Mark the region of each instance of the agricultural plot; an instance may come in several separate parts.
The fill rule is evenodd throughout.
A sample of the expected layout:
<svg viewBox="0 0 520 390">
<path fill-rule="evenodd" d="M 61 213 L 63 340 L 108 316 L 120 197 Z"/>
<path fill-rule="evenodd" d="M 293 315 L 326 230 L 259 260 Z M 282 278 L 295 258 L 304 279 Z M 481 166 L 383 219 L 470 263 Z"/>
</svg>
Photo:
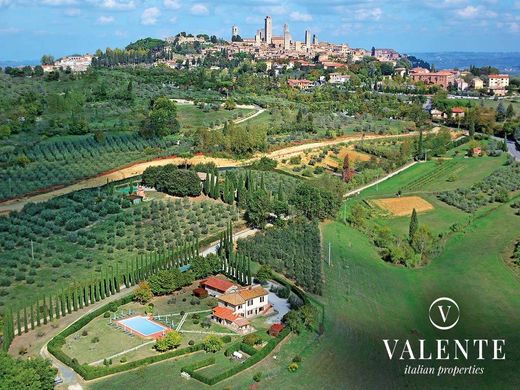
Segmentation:
<svg viewBox="0 0 520 390">
<path fill-rule="evenodd" d="M 333 172 L 342 170 L 344 158 L 348 154 L 352 163 L 369 161 L 372 156 L 362 152 L 356 151 L 354 145 L 343 146 L 339 145 L 333 146 L 298 154 L 288 159 L 284 159 L 279 162 L 279 168 L 296 175 L 303 176 L 313 176 L 308 173 L 313 173 L 313 175 L 318 175 L 326 171 Z"/>
<path fill-rule="evenodd" d="M 196 131 L 202 129 L 215 127 L 221 125 L 230 120 L 235 120 L 252 114 L 256 110 L 252 109 L 241 109 L 227 110 L 219 108 L 220 109 L 215 110 L 211 108 L 202 109 L 197 106 L 189 104 L 178 104 L 177 109 L 178 119 L 181 126 L 181 131 L 186 132 Z"/>
<path fill-rule="evenodd" d="M 433 210 L 433 205 L 422 198 L 417 196 L 408 196 L 406 197 L 390 198 L 376 199 L 372 200 L 372 202 L 383 209 L 387 211 L 394 216 L 402 216 L 411 215 L 414 209 L 419 213 L 428 211 Z"/>
<path fill-rule="evenodd" d="M 23 211 L 0 218 L 0 247 L 2 251 L 0 278 L 1 304 L 20 302 L 27 298 L 49 293 L 75 282 L 101 274 L 103 269 L 119 266 L 141 253 L 148 253 L 185 242 L 196 237 L 203 239 L 225 230 L 226 223 L 231 220 L 238 220 L 238 211 L 232 206 L 210 201 L 193 202 L 187 199 L 172 199 L 165 201 L 144 202 L 138 205 L 132 205 L 125 195 L 114 191 L 109 187 L 79 191 L 41 203 L 27 205 Z"/>
<path fill-rule="evenodd" d="M 4 152 L 0 154 L 0 163 L 6 167 L 0 171 L 0 180 L 5 184 L 0 189 L 0 200 L 59 185 L 65 185 L 81 179 L 93 176 L 102 172 L 141 160 L 148 160 L 158 157 L 176 154 L 189 151 L 191 144 L 185 141 L 178 145 L 176 139 L 145 139 L 134 133 L 107 134 L 103 141 L 98 141 L 92 136 L 73 136 L 52 141 L 45 141 L 30 147 L 17 148 L 8 146 L 2 148 Z"/>
</svg>

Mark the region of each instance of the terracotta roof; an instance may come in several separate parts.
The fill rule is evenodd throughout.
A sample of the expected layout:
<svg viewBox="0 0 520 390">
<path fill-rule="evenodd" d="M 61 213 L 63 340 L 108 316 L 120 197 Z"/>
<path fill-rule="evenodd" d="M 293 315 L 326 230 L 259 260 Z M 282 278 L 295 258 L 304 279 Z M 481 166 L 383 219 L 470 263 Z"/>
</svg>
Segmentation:
<svg viewBox="0 0 520 390">
<path fill-rule="evenodd" d="M 245 301 L 252 299 L 263 296 L 268 295 L 268 291 L 263 288 L 264 287 L 258 286 L 257 287 L 242 289 L 238 291 L 238 293 Z"/>
<path fill-rule="evenodd" d="M 453 113 L 464 113 L 464 110 L 462 108 L 458 107 L 454 107 L 452 110 Z"/>
<path fill-rule="evenodd" d="M 280 323 L 274 323 L 270 328 L 271 331 L 279 332 L 283 330 L 284 329 L 284 325 Z"/>
<path fill-rule="evenodd" d="M 241 327 L 249 325 L 251 323 L 246 319 L 241 317 L 237 317 L 233 322 L 238 326 Z"/>
<path fill-rule="evenodd" d="M 212 289 L 217 290 L 223 292 L 225 292 L 230 288 L 234 286 L 234 284 L 226 280 L 215 277 L 210 277 L 206 279 L 201 281 L 200 284 L 202 286 L 206 286 Z"/>
<path fill-rule="evenodd" d="M 230 304 L 234 306 L 237 306 L 245 303 L 244 297 L 243 299 L 242 296 L 237 293 L 231 293 L 229 294 L 224 294 L 219 296 L 218 298 L 219 300 Z"/>
<path fill-rule="evenodd" d="M 492 74 L 494 75 L 490 75 L 487 77 L 492 78 L 509 78 L 509 75 L 505 74 Z"/>
<path fill-rule="evenodd" d="M 250 323 L 247 319 L 243 318 L 238 315 L 234 314 L 234 313 L 231 309 L 224 307 L 218 306 L 213 309 L 213 315 L 216 317 L 233 322 L 234 323 L 238 326 L 241 327 L 249 325 Z"/>
<path fill-rule="evenodd" d="M 213 309 L 213 315 L 219 318 L 231 321 L 235 321 L 238 317 L 231 309 L 225 307 L 219 306 L 218 306 Z"/>
<path fill-rule="evenodd" d="M 289 79 L 287 81 L 290 86 L 301 85 L 308 84 L 312 84 L 312 81 L 304 79 L 298 80 L 300 79 Z"/>
</svg>

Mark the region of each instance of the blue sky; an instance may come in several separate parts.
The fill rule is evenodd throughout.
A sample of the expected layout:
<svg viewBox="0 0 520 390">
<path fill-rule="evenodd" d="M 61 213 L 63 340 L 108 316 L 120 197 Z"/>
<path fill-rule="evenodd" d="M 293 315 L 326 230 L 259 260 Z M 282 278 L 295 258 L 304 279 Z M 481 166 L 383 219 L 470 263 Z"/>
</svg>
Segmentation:
<svg viewBox="0 0 520 390">
<path fill-rule="evenodd" d="M 231 25 L 237 24 L 243 37 L 253 36 L 257 28 L 261 28 L 265 15 L 272 15 L 275 33 L 280 33 L 284 22 L 288 23 L 294 39 L 303 40 L 304 30 L 308 28 L 322 40 L 347 43 L 354 47 L 391 47 L 403 52 L 438 51 L 520 51 L 520 0 L 342 0 L 301 0 L 297 1 L 199 0 L 0 0 L 0 59 L 9 60 L 37 59 L 46 52 L 56 57 L 74 53 L 93 52 L 98 48 L 123 47 L 131 41 L 148 36 L 163 38 L 181 31 L 213 34 L 229 39 Z"/>
</svg>

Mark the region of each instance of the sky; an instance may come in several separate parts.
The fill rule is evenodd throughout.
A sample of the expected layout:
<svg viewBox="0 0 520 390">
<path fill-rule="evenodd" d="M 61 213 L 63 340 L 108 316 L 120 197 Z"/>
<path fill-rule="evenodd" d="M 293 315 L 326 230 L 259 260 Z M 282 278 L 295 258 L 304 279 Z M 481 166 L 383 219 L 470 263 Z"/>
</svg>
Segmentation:
<svg viewBox="0 0 520 390">
<path fill-rule="evenodd" d="M 270 0 L 94 0 L 0 0 L 0 60 L 38 60 L 44 53 L 57 57 L 69 54 L 93 52 L 99 48 L 126 46 L 130 42 L 149 36 L 162 38 L 184 31 L 195 34 L 204 33 L 230 39 L 231 25 L 238 25 L 241 37 L 253 37 L 257 29 L 262 28 L 265 15 L 272 15 L 274 34 L 281 34 L 283 24 L 287 23 L 294 40 L 303 40 L 307 28 L 320 39 L 369 49 L 373 46 L 394 48 L 401 52 L 456 51 L 488 51 L 501 52 L 520 51 L 520 0 L 300 0 L 296 1 Z"/>
</svg>

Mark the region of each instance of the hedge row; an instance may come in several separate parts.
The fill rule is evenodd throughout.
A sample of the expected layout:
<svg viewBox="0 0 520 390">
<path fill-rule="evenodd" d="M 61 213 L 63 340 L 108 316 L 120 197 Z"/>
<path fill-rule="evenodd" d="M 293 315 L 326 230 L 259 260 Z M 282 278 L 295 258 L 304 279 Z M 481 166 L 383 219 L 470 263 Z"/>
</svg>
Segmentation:
<svg viewBox="0 0 520 390">
<path fill-rule="evenodd" d="M 193 378 L 202 382 L 204 382 L 205 377 L 201 374 L 196 372 L 196 370 L 215 364 L 216 360 L 215 357 L 212 357 L 199 361 L 187 366 L 185 366 L 181 368 L 181 372 L 185 372 L 187 373 Z"/>
<path fill-rule="evenodd" d="M 153 363 L 194 352 L 203 350 L 203 344 L 197 344 L 186 348 L 175 350 L 141 359 L 117 366 L 91 366 L 86 364 L 82 365 L 75 359 L 70 357 L 62 351 L 62 347 L 65 343 L 65 338 L 76 332 L 82 328 L 95 318 L 108 311 L 111 306 L 115 303 L 119 306 L 129 303 L 133 298 L 131 294 L 116 301 L 103 306 L 75 322 L 61 332 L 48 343 L 48 351 L 63 363 L 70 367 L 86 380 L 96 379 L 104 376 L 130 370 L 144 365 Z"/>
<path fill-rule="evenodd" d="M 256 350 L 251 356 L 241 364 L 236 366 L 213 377 L 209 378 L 200 373 L 194 372 L 189 374 L 194 378 L 208 385 L 213 385 L 238 373 L 254 365 L 264 359 L 268 354 L 272 352 L 277 345 L 291 332 L 286 327 L 277 337 L 270 340 L 265 347 L 260 350 Z M 244 343 L 240 343 L 240 349 L 249 355 L 249 352 L 243 349 Z M 206 361 L 198 362 L 202 364 Z M 255 349 L 251 347 L 247 345 L 247 347 Z"/>
<path fill-rule="evenodd" d="M 259 351 L 252 346 L 251 346 L 245 343 L 241 343 L 240 346 L 240 350 L 251 356 L 255 355 L 255 354 Z"/>
</svg>

